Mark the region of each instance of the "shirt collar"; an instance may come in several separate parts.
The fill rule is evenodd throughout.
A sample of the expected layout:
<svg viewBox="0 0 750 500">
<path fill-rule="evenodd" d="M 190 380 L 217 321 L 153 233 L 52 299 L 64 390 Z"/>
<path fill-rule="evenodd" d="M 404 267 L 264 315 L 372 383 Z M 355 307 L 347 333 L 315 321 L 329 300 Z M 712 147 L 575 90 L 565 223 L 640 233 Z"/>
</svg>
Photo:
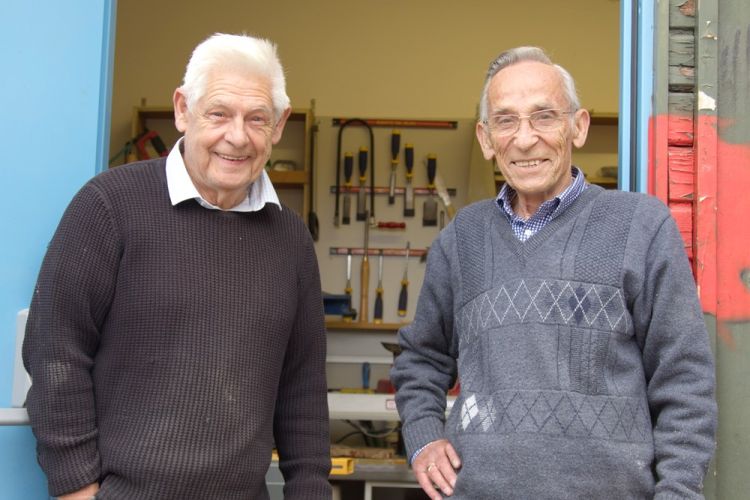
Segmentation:
<svg viewBox="0 0 750 500">
<path fill-rule="evenodd" d="M 207 201 L 199 194 L 188 173 L 181 153 L 183 138 L 180 138 L 170 152 L 166 161 L 166 173 L 167 183 L 170 199 L 173 206 L 190 199 L 194 199 L 205 208 L 217 210 L 223 210 Z M 248 189 L 248 194 L 244 200 L 227 211 L 244 212 L 251 212 L 260 210 L 268 203 L 276 204 L 281 211 L 281 205 L 278 196 L 268 175 L 264 169 L 259 177 Z"/>
<path fill-rule="evenodd" d="M 571 166 L 571 174 L 573 181 L 566 189 L 551 199 L 544 202 L 538 209 L 537 214 L 533 214 L 530 218 L 535 218 L 540 211 L 552 211 L 551 218 L 562 212 L 577 198 L 586 187 L 585 178 L 582 171 L 577 167 Z M 519 218 L 512 208 L 512 202 L 517 192 L 506 182 L 501 189 L 496 199 L 498 205 L 506 217 L 511 221 L 514 219 Z"/>
</svg>

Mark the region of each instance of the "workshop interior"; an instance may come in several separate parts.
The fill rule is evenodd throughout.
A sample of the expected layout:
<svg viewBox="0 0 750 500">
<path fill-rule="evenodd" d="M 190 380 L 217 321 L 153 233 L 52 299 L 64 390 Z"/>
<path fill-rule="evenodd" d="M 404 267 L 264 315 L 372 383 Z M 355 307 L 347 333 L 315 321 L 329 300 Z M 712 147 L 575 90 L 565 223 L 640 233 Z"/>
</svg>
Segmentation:
<svg viewBox="0 0 750 500">
<path fill-rule="evenodd" d="M 127 162 L 166 155 L 179 137 L 171 105 L 173 90 L 180 84 L 184 66 L 194 45 L 213 32 L 248 33 L 269 38 L 277 44 L 293 109 L 281 141 L 274 148 L 266 168 L 283 203 L 303 217 L 315 243 L 324 297 L 328 348 L 327 369 L 331 423 L 332 479 L 335 499 L 425 499 L 405 461 L 389 370 L 398 351 L 397 330 L 412 321 L 422 283 L 430 244 L 464 205 L 494 196 L 504 181 L 491 163 L 483 158 L 475 137 L 477 108 L 487 65 L 503 49 L 524 44 L 540 45 L 576 76 L 581 97 L 594 120 L 587 145 L 573 159 L 591 181 L 614 189 L 617 185 L 619 3 L 576 0 L 597 22 L 583 33 L 569 29 L 579 8 L 561 4 L 546 6 L 549 15 L 539 18 L 520 3 L 454 5 L 448 2 L 347 2 L 339 0 L 297 5 L 294 10 L 277 1 L 251 5 L 238 2 L 182 2 L 177 10 L 160 2 L 118 1 L 114 13 L 112 89 L 106 163 L 97 169 L 115 168 Z M 12 406 L 21 406 L 28 383 L 17 350 Z M 282 498 L 283 479 L 274 461 L 266 478 L 272 498 Z M 23 308 L 17 318 L 17 342 L 20 347 L 26 312 Z"/>
<path fill-rule="evenodd" d="M 124 0 L 110 3 L 112 19 L 89 19 L 91 25 L 111 23 L 111 29 L 95 35 L 111 45 L 112 60 L 97 53 L 87 54 L 86 64 L 111 65 L 111 91 L 104 91 L 109 119 L 105 126 L 89 125 L 85 132 L 100 136 L 96 172 L 134 161 L 167 155 L 180 136 L 175 128 L 171 94 L 179 84 L 192 47 L 212 33 L 248 33 L 274 40 L 285 69 L 292 112 L 280 142 L 274 148 L 266 169 L 282 202 L 301 216 L 313 239 L 319 266 L 326 318 L 328 399 L 331 422 L 332 483 L 336 500 L 394 500 L 427 498 L 416 482 L 405 457 L 389 370 L 399 351 L 397 331 L 413 319 L 432 242 L 463 206 L 495 196 L 505 181 L 492 162 L 484 159 L 475 136 L 479 99 L 488 64 L 504 49 L 521 45 L 540 45 L 575 77 L 580 99 L 593 119 L 585 146 L 574 152 L 573 163 L 582 169 L 588 182 L 610 189 L 622 188 L 618 142 L 621 132 L 622 5 L 618 0 L 572 0 L 568 2 L 450 2 L 446 1 L 312 2 L 257 2 L 215 1 L 155 2 Z M 22 406 L 29 381 L 19 358 L 27 311 L 20 301 L 14 301 L 13 370 L 12 415 L 23 425 Z M 54 219 L 38 230 L 40 241 L 49 236 L 69 198 L 94 171 L 76 163 L 77 170 L 60 193 Z M 282 499 L 283 480 L 275 456 L 266 478 L 272 500 Z M 28 447 L 21 464 L 33 466 L 33 439 L 27 429 L 13 439 L 15 448 Z M 0 456 L 0 469 L 18 470 L 14 459 Z M 25 280 L 32 284 L 39 265 L 35 260 Z M 43 478 L 38 470 L 32 478 L 45 493 Z M 66 169 L 70 159 L 57 157 L 58 169 Z M 86 109 L 93 117 L 102 105 L 97 102 Z M 33 248 L 32 257 L 40 262 L 43 248 Z M 448 407 L 460 388 L 460 383 L 448 394 Z M 51 27 L 59 13 L 51 12 L 45 19 Z"/>
<path fill-rule="evenodd" d="M 282 17 L 270 4 L 260 8 L 276 26 L 236 23 L 236 12 L 228 26 L 216 23 L 216 30 L 244 30 L 269 37 L 278 44 L 293 110 L 280 143 L 275 146 L 266 168 L 283 202 L 302 216 L 315 242 L 324 296 L 328 345 L 327 368 L 332 440 L 332 484 L 338 498 L 425 498 L 406 465 L 389 371 L 394 357 L 398 355 L 397 330 L 412 320 L 424 275 L 430 244 L 461 207 L 495 195 L 504 181 L 491 163 L 483 158 L 475 136 L 477 106 L 486 67 L 502 48 L 523 44 L 543 45 L 578 78 L 581 96 L 594 118 L 587 145 L 573 159 L 590 181 L 614 189 L 617 185 L 618 34 L 619 6 L 614 2 L 580 2 L 597 11 L 599 39 L 596 47 L 575 38 L 555 17 L 570 17 L 568 10 L 556 6 L 548 21 L 532 18 L 521 6 L 468 7 L 455 19 L 456 11 L 392 2 L 369 4 L 368 8 L 345 2 L 327 2 L 312 21 L 292 12 Z M 135 12 L 120 2 L 118 18 L 109 167 L 114 168 L 123 162 L 165 155 L 180 135 L 174 128 L 170 97 L 188 49 L 210 29 L 186 22 L 190 29 L 171 23 L 170 44 L 176 53 L 142 43 L 142 29 L 127 25 Z M 517 19 L 519 26 L 537 24 L 534 37 L 524 29 L 497 29 L 481 17 Z M 282 478 L 273 464 L 267 478 L 271 494 L 280 499 Z M 196 5 L 178 16 L 205 17 Z M 581 64 L 578 54 L 587 52 L 597 64 Z M 151 68 L 135 72 L 126 69 L 145 62 Z M 146 76 L 156 70 L 160 78 Z"/>
</svg>

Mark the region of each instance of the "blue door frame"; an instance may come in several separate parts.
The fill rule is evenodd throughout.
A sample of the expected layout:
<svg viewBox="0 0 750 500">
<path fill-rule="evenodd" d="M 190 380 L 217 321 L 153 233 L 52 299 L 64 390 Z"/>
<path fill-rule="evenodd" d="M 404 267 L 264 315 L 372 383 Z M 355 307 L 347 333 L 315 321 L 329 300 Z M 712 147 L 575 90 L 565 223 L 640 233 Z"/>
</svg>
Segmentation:
<svg viewBox="0 0 750 500">
<path fill-rule="evenodd" d="M 5 209 L 0 219 L 0 232 L 4 241 L 0 248 L 0 408 L 10 407 L 15 343 L 15 324 L 18 311 L 28 307 L 40 264 L 48 242 L 68 202 L 84 182 L 107 166 L 113 64 L 116 0 L 104 0 L 96 2 L 61 2 L 57 0 L 38 0 L 31 2 L 3 2 L 0 8 L 0 59 L 4 67 L 0 88 L 5 116 L 0 123 L 0 137 L 5 155 L 0 174 Z M 34 439 L 29 426 L 0 426 L 0 499 L 47 499 L 46 479 L 37 464 Z"/>
<path fill-rule="evenodd" d="M 648 188 L 649 148 L 649 122 L 653 112 L 652 100 L 654 84 L 654 30 L 655 8 L 653 0 L 621 0 L 620 59 L 620 79 L 618 171 L 618 184 L 620 189 L 630 191 L 646 192 Z"/>
</svg>

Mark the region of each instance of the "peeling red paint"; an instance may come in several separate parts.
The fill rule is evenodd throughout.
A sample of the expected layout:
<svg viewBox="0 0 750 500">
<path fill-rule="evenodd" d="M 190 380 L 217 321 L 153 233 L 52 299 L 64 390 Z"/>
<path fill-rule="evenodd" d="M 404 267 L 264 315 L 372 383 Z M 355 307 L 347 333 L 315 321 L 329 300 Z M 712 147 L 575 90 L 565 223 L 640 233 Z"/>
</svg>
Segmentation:
<svg viewBox="0 0 750 500">
<path fill-rule="evenodd" d="M 683 4 L 679 5 L 679 9 L 682 14 L 686 16 L 693 17 L 695 16 L 695 4 L 694 0 L 686 0 Z"/>
<path fill-rule="evenodd" d="M 694 187 L 692 203 L 693 219 L 692 232 L 684 227 L 686 196 L 670 196 L 670 192 L 685 195 L 688 189 L 685 178 L 685 158 L 680 158 L 678 163 L 671 165 L 670 144 L 666 139 L 682 136 L 674 133 L 675 128 L 684 130 L 685 117 L 662 116 L 652 117 L 649 136 L 651 157 L 649 190 L 670 206 L 683 222 L 681 232 L 684 238 L 691 238 L 692 242 L 686 242 L 686 249 L 692 248 L 693 264 L 703 311 L 716 317 L 718 337 L 731 348 L 735 345 L 729 326 L 733 323 L 750 321 L 750 226 L 747 222 L 750 210 L 750 143 L 734 144 L 723 139 L 735 124 L 729 120 L 718 121 L 715 116 L 697 115 L 695 126 L 695 140 Z"/>
</svg>

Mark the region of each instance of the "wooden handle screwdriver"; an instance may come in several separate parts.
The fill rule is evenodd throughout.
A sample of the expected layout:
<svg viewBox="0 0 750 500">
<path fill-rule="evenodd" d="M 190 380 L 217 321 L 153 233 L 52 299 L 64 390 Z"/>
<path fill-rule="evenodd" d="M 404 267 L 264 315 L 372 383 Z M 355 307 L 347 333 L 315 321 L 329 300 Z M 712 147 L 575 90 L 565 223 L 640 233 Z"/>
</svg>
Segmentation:
<svg viewBox="0 0 750 500">
<path fill-rule="evenodd" d="M 364 224 L 365 228 L 364 241 L 364 252 L 361 264 L 361 268 L 360 285 L 361 289 L 360 298 L 360 310 L 359 323 L 367 323 L 369 319 L 368 312 L 369 277 L 369 262 L 368 258 L 369 232 L 369 224 L 367 221 L 367 211 L 364 212 Z"/>
</svg>

